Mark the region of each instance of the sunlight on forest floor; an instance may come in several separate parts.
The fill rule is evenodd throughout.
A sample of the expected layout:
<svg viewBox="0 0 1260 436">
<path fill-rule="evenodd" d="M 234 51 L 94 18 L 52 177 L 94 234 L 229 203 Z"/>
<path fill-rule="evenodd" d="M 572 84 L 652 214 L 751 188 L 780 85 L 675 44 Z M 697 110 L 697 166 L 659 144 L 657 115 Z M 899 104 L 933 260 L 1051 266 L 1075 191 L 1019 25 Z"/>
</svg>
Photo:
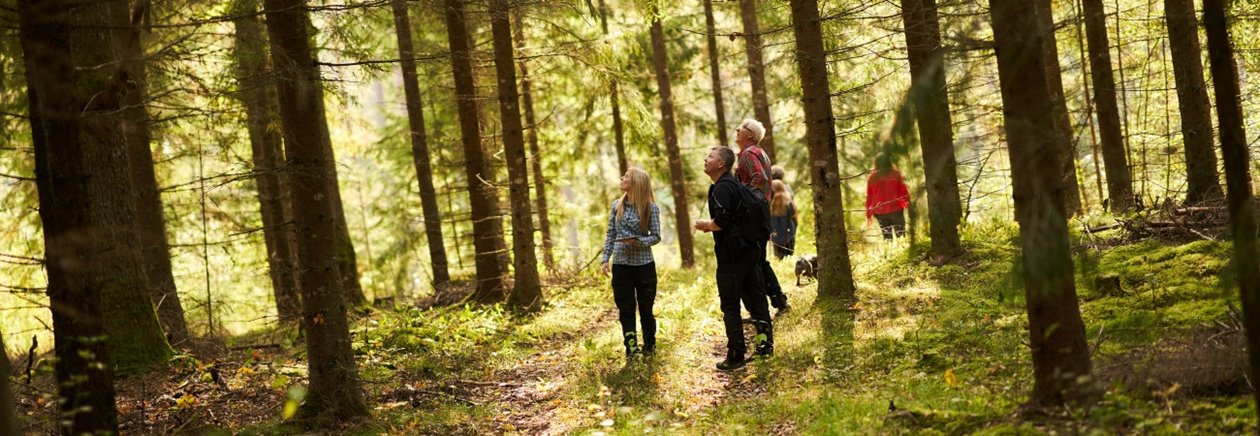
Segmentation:
<svg viewBox="0 0 1260 436">
<path fill-rule="evenodd" d="M 657 356 L 626 362 L 607 280 L 592 270 L 578 277 L 551 278 L 548 308 L 536 315 L 519 316 L 497 307 L 382 308 L 353 323 L 361 376 L 375 408 L 373 421 L 339 429 L 338 433 L 439 434 L 605 434 L 858 433 L 1155 432 L 1236 433 L 1256 426 L 1243 371 L 1239 330 L 1231 330 L 1229 312 L 1237 297 L 1221 280 L 1230 279 L 1228 244 L 1203 241 L 1180 245 L 1147 240 L 1113 248 L 1079 248 L 1078 286 L 1098 378 L 1106 389 L 1103 398 L 1090 409 L 1050 411 L 1041 416 L 1020 413 L 1031 388 L 1022 291 L 1015 269 L 1018 252 L 1002 243 L 968 243 L 969 253 L 942 267 L 926 266 L 923 247 L 865 245 L 853 254 L 859 286 L 856 303 L 816 301 L 816 283 L 795 284 L 790 257 L 774 264 L 794 309 L 776 316 L 776 355 L 729 374 L 714 370 L 725 345 L 709 258 L 688 271 L 662 266 L 656 309 L 659 325 Z M 282 331 L 235 338 L 234 342 L 251 345 L 279 339 L 275 346 L 230 348 L 221 358 L 203 362 L 185 355 L 166 374 L 122 379 L 119 402 L 125 427 L 132 432 L 283 434 L 297 430 L 281 418 L 302 397 L 304 350 Z M 1092 278 L 1101 275 L 1119 276 L 1122 289 L 1103 292 L 1093 287 Z M 1010 238 L 1008 227 L 983 240 Z M 47 401 L 30 411 L 53 407 Z"/>
</svg>

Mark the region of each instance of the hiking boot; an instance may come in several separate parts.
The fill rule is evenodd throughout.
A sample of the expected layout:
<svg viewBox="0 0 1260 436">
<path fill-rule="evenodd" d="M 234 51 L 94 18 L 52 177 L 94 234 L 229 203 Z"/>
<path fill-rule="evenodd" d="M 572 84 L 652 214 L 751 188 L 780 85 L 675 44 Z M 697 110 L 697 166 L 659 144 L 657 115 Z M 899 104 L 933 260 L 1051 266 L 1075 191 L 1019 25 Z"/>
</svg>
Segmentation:
<svg viewBox="0 0 1260 436">
<path fill-rule="evenodd" d="M 741 353 L 737 354 L 728 352 L 726 359 L 716 365 L 716 368 L 721 371 L 732 371 L 745 367 L 746 361 Z"/>
<path fill-rule="evenodd" d="M 641 352 L 644 357 L 650 357 L 654 356 L 655 352 L 655 344 L 646 344 L 642 347 Z"/>
<path fill-rule="evenodd" d="M 639 354 L 640 350 L 637 344 L 637 338 L 635 332 L 624 332 L 624 342 L 626 353 L 627 358 L 631 358 L 638 354 Z"/>
<path fill-rule="evenodd" d="M 768 358 L 773 356 L 774 350 L 773 345 L 767 344 L 756 347 L 755 351 L 754 356 L 758 358 Z"/>
</svg>

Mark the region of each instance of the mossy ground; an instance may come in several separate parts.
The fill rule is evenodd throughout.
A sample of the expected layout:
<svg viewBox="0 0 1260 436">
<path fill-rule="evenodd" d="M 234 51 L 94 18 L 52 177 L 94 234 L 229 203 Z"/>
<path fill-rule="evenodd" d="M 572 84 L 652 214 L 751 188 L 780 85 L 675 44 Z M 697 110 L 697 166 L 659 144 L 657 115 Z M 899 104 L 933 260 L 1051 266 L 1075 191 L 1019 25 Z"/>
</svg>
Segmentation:
<svg viewBox="0 0 1260 436">
<path fill-rule="evenodd" d="M 1229 243 L 1202 241 L 1180 245 L 1148 240 L 1104 249 L 1087 238 L 1077 238 L 1078 291 L 1103 395 L 1092 407 L 1030 412 L 1023 407 L 1032 387 L 1015 229 L 1009 225 L 974 226 L 966 237 L 967 254 L 939 267 L 928 266 L 924 246 L 864 244 L 853 247 L 859 291 L 855 302 L 817 300 L 814 282 L 795 287 L 792 258 L 774 263 L 794 308 L 776 317 L 777 355 L 730 374 L 714 370 L 725 348 L 710 260 L 688 271 L 661 266 L 656 311 L 660 326 L 658 355 L 651 359 L 625 360 L 608 281 L 596 273 L 551 280 L 548 306 L 540 313 L 524 317 L 493 307 L 458 306 L 430 309 L 385 309 L 356 321 L 354 331 L 361 375 L 375 409 L 373 419 L 337 430 L 346 433 L 423 433 L 446 434 L 515 433 L 641 434 L 648 431 L 671 434 L 782 434 L 1131 433 L 1243 433 L 1256 431 L 1256 417 L 1249 389 L 1189 389 L 1195 380 L 1175 380 L 1177 372 L 1152 370 L 1152 356 L 1174 349 L 1195 354 L 1195 332 L 1212 331 L 1214 339 L 1229 334 L 1229 307 L 1238 301 L 1229 265 Z M 258 422 L 204 423 L 196 432 L 287 433 L 297 428 L 282 422 L 284 396 L 300 395 L 299 349 L 282 349 L 266 356 L 254 355 L 231 371 L 232 377 L 252 377 L 269 400 L 270 418 Z M 1218 378 L 1236 382 L 1242 374 L 1229 366 Z M 182 405 L 183 413 L 196 413 L 196 406 Z M 1160 373 L 1160 381 L 1141 378 Z"/>
</svg>

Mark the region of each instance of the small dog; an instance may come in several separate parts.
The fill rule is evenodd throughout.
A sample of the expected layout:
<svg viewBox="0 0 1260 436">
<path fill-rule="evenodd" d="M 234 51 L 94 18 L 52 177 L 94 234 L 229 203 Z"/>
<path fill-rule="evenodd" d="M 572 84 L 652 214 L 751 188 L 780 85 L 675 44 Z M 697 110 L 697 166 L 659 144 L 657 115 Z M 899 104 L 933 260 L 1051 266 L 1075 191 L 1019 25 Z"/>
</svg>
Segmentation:
<svg viewBox="0 0 1260 436">
<path fill-rule="evenodd" d="M 817 259 L 816 255 L 809 255 L 798 258 L 795 268 L 795 272 L 797 280 L 797 286 L 801 285 L 800 280 L 802 276 L 816 280 L 817 280 Z"/>
</svg>

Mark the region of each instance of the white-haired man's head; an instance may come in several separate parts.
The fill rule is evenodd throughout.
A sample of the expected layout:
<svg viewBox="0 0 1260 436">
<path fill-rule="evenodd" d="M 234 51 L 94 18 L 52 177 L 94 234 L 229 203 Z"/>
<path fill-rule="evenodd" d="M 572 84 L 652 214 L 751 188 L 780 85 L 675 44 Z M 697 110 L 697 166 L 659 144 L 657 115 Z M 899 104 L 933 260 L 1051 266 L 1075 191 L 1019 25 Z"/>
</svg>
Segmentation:
<svg viewBox="0 0 1260 436">
<path fill-rule="evenodd" d="M 736 135 L 737 141 L 743 142 L 747 140 L 751 141 L 752 144 L 759 144 L 764 137 L 766 132 L 764 126 L 761 122 L 754 119 L 745 119 L 741 124 Z"/>
</svg>

